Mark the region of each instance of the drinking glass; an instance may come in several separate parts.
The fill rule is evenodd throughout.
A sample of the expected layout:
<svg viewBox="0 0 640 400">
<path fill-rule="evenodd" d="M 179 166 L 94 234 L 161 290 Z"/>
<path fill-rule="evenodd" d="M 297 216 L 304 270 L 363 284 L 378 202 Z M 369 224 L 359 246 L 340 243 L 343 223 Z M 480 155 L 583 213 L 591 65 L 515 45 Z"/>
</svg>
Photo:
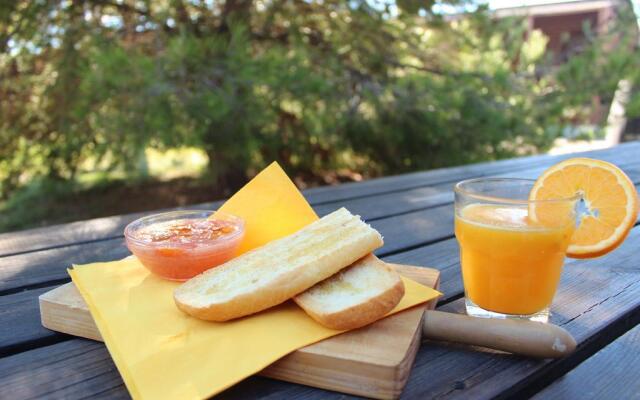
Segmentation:
<svg viewBox="0 0 640 400">
<path fill-rule="evenodd" d="M 529 200 L 529 193 L 535 181 L 526 179 L 500 178 L 481 178 L 462 181 L 455 185 L 455 234 L 460 246 L 460 255 L 466 310 L 469 315 L 481 317 L 525 319 L 546 322 L 549 318 L 549 309 L 558 286 L 567 248 L 576 225 L 576 208 L 579 196 L 537 201 Z"/>
</svg>

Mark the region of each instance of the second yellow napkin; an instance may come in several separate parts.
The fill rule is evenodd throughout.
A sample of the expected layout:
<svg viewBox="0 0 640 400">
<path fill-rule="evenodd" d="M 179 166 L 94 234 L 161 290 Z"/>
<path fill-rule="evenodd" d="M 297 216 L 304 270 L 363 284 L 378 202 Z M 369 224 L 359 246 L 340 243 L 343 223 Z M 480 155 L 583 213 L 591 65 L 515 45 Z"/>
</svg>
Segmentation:
<svg viewBox="0 0 640 400">
<path fill-rule="evenodd" d="M 178 283 L 163 280 L 149 273 L 134 256 L 120 261 L 75 266 L 69 272 L 73 280 L 89 307 L 95 321 L 132 397 L 139 399 L 195 399 L 206 398 L 261 370 L 278 359 L 299 348 L 340 333 L 321 326 L 290 302 L 251 316 L 225 323 L 204 322 L 181 313 L 174 304 L 172 294 Z M 247 249 L 294 232 L 318 217 L 277 164 L 272 164 L 223 206 L 223 210 L 243 216 L 247 224 Z M 437 297 L 439 292 L 405 279 L 406 294 L 393 313 Z"/>
<path fill-rule="evenodd" d="M 279 165 L 274 162 L 262 171 L 221 206 L 218 210 L 239 216 L 245 221 L 245 236 L 238 252 L 242 253 L 293 233 L 319 218 L 300 192 Z"/>
</svg>

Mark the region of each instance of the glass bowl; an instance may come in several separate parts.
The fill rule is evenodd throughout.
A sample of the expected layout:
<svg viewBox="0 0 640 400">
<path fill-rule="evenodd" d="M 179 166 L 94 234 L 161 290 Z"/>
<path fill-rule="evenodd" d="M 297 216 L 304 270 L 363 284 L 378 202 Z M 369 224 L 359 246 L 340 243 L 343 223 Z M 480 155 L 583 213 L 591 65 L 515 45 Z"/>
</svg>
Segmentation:
<svg viewBox="0 0 640 400">
<path fill-rule="evenodd" d="M 207 210 L 187 210 L 168 212 L 147 216 L 134 221 L 126 226 L 124 233 L 127 246 L 143 265 L 153 273 L 163 278 L 178 281 L 185 281 L 209 269 L 217 266 L 235 257 L 245 232 L 244 221 L 239 217 L 226 213 Z M 208 218 L 215 213 L 215 218 Z"/>
</svg>

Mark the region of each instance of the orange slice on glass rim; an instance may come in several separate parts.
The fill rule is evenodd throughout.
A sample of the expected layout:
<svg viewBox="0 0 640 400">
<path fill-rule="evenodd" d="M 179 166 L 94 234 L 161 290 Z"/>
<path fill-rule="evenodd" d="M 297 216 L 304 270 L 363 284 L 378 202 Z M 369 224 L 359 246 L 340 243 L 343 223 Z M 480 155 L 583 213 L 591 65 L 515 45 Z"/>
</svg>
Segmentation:
<svg viewBox="0 0 640 400">
<path fill-rule="evenodd" d="M 635 223 L 638 215 L 638 196 L 634 184 L 623 171 L 613 164 L 604 161 L 586 158 L 573 158 L 561 162 L 549 168 L 536 180 L 529 196 L 529 200 L 549 200 L 549 202 L 531 203 L 529 209 L 529 216 L 533 221 L 546 220 L 553 217 L 562 218 L 563 207 L 552 207 L 553 199 L 569 198 L 578 195 L 581 203 L 578 207 L 578 222 L 566 254 L 574 258 L 591 258 L 603 255 L 618 247 L 624 240 Z"/>
</svg>

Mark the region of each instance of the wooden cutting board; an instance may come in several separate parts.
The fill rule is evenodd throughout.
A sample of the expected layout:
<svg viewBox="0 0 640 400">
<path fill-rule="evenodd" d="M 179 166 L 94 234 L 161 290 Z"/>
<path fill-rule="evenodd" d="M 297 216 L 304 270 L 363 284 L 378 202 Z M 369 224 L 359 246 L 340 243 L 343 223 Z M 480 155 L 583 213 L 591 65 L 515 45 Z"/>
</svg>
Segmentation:
<svg viewBox="0 0 640 400">
<path fill-rule="evenodd" d="M 423 305 L 414 307 L 379 321 L 366 327 L 339 335 L 297 350 L 264 369 L 260 374 L 268 377 L 346 393 L 381 399 L 389 399 L 399 397 L 406 383 L 421 340 L 421 323 L 425 309 L 434 309 L 437 299 Z M 41 295 L 39 300 L 42 325 L 48 329 L 95 340 L 102 341 L 101 336 L 82 297 L 71 282 Z M 403 275 L 427 286 L 437 289 L 439 284 L 439 271 L 429 268 L 393 264 L 389 264 Z"/>
</svg>

